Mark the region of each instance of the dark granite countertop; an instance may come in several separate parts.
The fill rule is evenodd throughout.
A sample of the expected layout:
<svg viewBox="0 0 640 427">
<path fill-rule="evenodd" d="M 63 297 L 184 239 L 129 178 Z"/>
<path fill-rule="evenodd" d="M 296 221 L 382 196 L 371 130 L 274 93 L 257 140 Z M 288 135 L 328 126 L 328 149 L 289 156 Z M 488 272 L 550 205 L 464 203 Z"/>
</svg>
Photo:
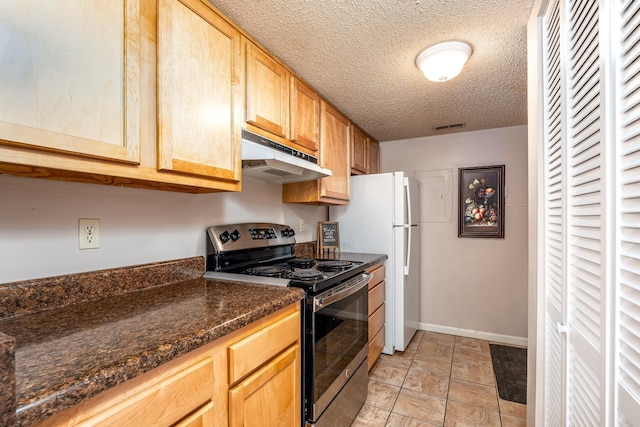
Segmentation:
<svg viewBox="0 0 640 427">
<path fill-rule="evenodd" d="M 300 289 L 208 279 L 203 278 L 204 259 L 197 257 L 183 260 L 129 267 L 0 285 L 0 426 L 30 425 L 112 387 L 124 382 L 217 339 L 303 298 L 304 294 Z M 388 256 L 377 254 L 362 254 L 327 251 L 319 257 L 363 262 L 370 266 L 383 262 Z"/>
<path fill-rule="evenodd" d="M 0 388 L 0 402 L 15 406 L 15 413 L 0 413 L 0 425 L 30 425 L 112 387 L 217 339 L 303 298 L 304 292 L 299 289 L 214 280 L 197 277 L 158 286 L 132 290 L 126 293 L 6 318 L 0 320 L 0 356 L 0 369 L 8 362 L 8 367 L 0 375 L 0 380 L 15 381 L 15 396 L 8 395 L 11 387 Z M 0 288 L 0 303 L 7 299 Z M 11 357 L 15 349 L 15 360 Z"/>
<path fill-rule="evenodd" d="M 385 261 L 389 257 L 384 254 L 367 254 L 359 253 L 341 252 L 326 250 L 323 255 L 321 253 L 320 258 L 362 262 L 366 264 L 369 267 L 379 264 Z"/>
</svg>

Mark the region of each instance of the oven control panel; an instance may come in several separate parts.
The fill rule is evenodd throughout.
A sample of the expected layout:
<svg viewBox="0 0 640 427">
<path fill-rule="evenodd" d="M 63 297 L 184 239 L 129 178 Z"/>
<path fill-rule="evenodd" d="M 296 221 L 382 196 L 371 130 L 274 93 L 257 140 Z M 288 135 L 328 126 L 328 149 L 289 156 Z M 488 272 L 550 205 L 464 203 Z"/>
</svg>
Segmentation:
<svg viewBox="0 0 640 427">
<path fill-rule="evenodd" d="M 252 239 L 275 239 L 278 237 L 275 230 L 272 228 L 251 228 L 250 230 L 249 228 L 250 235 Z"/>
<path fill-rule="evenodd" d="M 240 223 L 217 226 L 212 226 L 207 228 L 207 232 L 208 248 L 218 253 L 223 252 L 283 245 L 290 245 L 295 244 L 295 231 L 289 226 L 280 224 L 264 223 Z"/>
</svg>

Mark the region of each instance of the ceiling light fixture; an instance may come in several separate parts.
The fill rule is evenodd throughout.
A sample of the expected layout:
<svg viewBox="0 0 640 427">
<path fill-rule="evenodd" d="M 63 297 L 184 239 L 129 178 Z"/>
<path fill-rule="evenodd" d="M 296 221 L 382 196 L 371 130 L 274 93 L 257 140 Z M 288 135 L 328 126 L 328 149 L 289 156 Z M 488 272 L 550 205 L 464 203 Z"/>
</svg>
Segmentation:
<svg viewBox="0 0 640 427">
<path fill-rule="evenodd" d="M 466 43 L 457 41 L 447 41 L 431 46 L 419 54 L 416 60 L 417 65 L 428 79 L 435 82 L 444 82 L 453 78 L 459 74 L 470 56 L 472 51 L 471 47 Z"/>
</svg>

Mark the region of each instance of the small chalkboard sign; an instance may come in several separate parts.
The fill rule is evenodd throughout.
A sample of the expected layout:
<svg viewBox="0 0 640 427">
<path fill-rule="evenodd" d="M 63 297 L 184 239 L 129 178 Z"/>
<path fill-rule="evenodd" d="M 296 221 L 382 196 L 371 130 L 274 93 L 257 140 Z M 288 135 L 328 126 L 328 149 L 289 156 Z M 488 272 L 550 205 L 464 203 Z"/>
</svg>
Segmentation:
<svg viewBox="0 0 640 427">
<path fill-rule="evenodd" d="M 319 253 L 330 249 L 340 251 L 340 250 L 339 222 L 318 222 L 318 242 L 317 247 Z"/>
</svg>

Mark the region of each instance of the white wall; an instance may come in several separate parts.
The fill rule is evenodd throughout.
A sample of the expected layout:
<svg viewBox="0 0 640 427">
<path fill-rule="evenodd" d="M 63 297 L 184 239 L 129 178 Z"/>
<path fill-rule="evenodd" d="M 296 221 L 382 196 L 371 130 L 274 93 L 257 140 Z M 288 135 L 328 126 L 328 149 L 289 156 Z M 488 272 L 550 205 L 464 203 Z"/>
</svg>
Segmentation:
<svg viewBox="0 0 640 427">
<path fill-rule="evenodd" d="M 0 283 L 182 258 L 205 254 L 205 229 L 208 225 L 253 221 L 261 221 L 288 224 L 295 228 L 297 242 L 312 241 L 316 239 L 317 222 L 327 220 L 327 207 L 281 204 L 281 185 L 252 179 L 244 179 L 242 193 L 188 194 L 26 178 L 0 176 Z M 100 249 L 78 250 L 78 218 L 100 218 Z M 299 232 L 299 218 L 306 221 L 306 232 Z"/>
<path fill-rule="evenodd" d="M 453 221 L 438 223 L 421 223 L 421 328 L 518 344 L 526 344 L 527 330 L 527 268 L 528 262 L 527 197 L 527 126 L 519 126 L 482 131 L 458 133 L 381 143 L 381 171 L 386 172 L 401 170 L 411 174 L 421 171 L 453 169 Z M 505 238 L 458 238 L 457 232 L 458 168 L 463 167 L 498 165 L 504 164 L 508 196 L 506 200 Z"/>
</svg>

